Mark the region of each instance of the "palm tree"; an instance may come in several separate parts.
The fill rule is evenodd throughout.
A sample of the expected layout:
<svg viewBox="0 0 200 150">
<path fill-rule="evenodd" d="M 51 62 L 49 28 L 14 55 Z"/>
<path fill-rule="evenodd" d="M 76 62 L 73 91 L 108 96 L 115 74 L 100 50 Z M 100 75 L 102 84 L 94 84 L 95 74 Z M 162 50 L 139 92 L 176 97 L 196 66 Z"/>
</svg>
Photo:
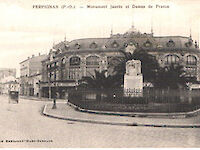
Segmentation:
<svg viewBox="0 0 200 150">
<path fill-rule="evenodd" d="M 186 87 L 187 80 L 186 73 L 184 70 L 183 66 L 174 64 L 172 64 L 169 66 L 164 68 L 160 68 L 158 71 L 155 82 L 154 86 L 157 88 L 164 88 L 173 89 L 177 89 L 181 87 Z"/>
<path fill-rule="evenodd" d="M 121 82 L 119 82 L 118 76 L 113 75 L 107 75 L 107 70 L 103 70 L 102 72 L 95 70 L 95 74 L 88 77 L 89 76 L 84 77 L 83 76 L 81 80 L 79 80 L 79 87 L 81 88 L 83 87 L 90 90 L 86 90 L 85 94 L 87 95 L 87 94 L 91 95 L 89 94 L 95 95 L 96 99 L 98 100 L 102 100 L 103 97 L 109 97 L 111 98 L 115 92 L 119 92 L 121 91 L 117 89 L 121 86 Z"/>
<path fill-rule="evenodd" d="M 148 53 L 146 50 L 142 49 L 138 50 L 136 49 L 133 54 L 125 52 L 126 51 L 120 50 L 124 55 L 126 57 L 116 66 L 114 66 L 115 77 L 116 76 L 118 76 L 118 78 L 122 79 L 120 80 L 123 85 L 123 81 L 124 75 L 126 71 L 126 62 L 133 59 L 138 60 L 142 61 L 141 62 L 142 73 L 145 81 L 154 83 L 158 69 L 160 68 L 158 63 L 154 56 L 149 54 Z"/>
<path fill-rule="evenodd" d="M 119 86 L 119 82 L 115 82 L 117 81 L 117 78 L 116 77 L 111 75 L 107 75 L 107 70 L 104 70 L 100 72 L 96 70 L 95 69 L 95 74 L 90 76 L 82 77 L 81 81 L 80 79 L 79 82 L 80 86 L 85 86 L 86 88 L 101 89 L 110 89 L 115 88 Z"/>
</svg>

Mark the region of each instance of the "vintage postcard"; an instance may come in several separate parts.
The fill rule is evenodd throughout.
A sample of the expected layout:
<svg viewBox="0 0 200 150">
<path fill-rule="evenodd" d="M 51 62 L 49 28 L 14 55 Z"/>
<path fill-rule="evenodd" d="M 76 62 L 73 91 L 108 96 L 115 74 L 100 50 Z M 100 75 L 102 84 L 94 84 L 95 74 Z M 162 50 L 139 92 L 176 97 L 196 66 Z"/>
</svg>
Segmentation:
<svg viewBox="0 0 200 150">
<path fill-rule="evenodd" d="M 195 0 L 63 0 L 5 0 L 0 2 L 0 82 L 0 148 L 173 148 L 200 148 L 200 50 L 199 46 L 200 24 L 200 1 Z"/>
</svg>

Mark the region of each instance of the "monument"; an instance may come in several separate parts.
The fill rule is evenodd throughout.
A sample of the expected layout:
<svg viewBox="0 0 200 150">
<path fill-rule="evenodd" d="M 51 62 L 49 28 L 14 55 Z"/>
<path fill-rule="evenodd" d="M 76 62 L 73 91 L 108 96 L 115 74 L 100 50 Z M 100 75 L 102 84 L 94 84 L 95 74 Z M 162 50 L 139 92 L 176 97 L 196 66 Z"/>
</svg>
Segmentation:
<svg viewBox="0 0 200 150">
<path fill-rule="evenodd" d="M 143 90 L 143 76 L 141 72 L 141 61 L 139 60 L 130 60 L 126 62 L 126 74 L 124 76 L 124 95 L 127 96 L 134 97 L 138 97 L 142 96 Z"/>
</svg>

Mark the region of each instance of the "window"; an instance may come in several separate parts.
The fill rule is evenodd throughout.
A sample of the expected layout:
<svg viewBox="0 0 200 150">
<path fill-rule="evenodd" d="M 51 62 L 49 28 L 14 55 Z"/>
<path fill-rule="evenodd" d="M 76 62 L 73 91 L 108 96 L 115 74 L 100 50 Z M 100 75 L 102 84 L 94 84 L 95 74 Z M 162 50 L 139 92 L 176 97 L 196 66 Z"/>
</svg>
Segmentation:
<svg viewBox="0 0 200 150">
<path fill-rule="evenodd" d="M 112 47 L 115 48 L 119 47 L 119 45 L 115 40 L 112 44 Z"/>
<path fill-rule="evenodd" d="M 69 74 L 68 78 L 70 79 L 77 80 L 77 79 L 81 79 L 82 75 L 82 71 L 81 71 L 80 67 L 70 67 L 69 70 Z"/>
<path fill-rule="evenodd" d="M 189 55 L 188 57 L 187 55 L 186 64 L 189 65 L 197 65 L 197 60 L 195 56 Z"/>
<path fill-rule="evenodd" d="M 48 77 L 51 78 L 51 73 L 48 73 Z"/>
<path fill-rule="evenodd" d="M 60 79 L 63 80 L 64 78 L 64 74 L 65 76 L 64 72 L 67 70 L 63 69 L 61 69 L 60 74 Z"/>
<path fill-rule="evenodd" d="M 59 73 L 58 69 L 55 73 L 55 79 L 58 80 L 59 80 Z"/>
<path fill-rule="evenodd" d="M 81 69 L 80 66 L 80 58 L 76 56 L 72 57 L 70 59 L 70 64 L 68 78 L 71 79 L 75 80 L 80 79 L 81 79 L 82 75 Z"/>
<path fill-rule="evenodd" d="M 80 65 L 80 58 L 76 56 L 75 57 L 71 57 L 70 60 L 70 66 L 76 66 Z"/>
<path fill-rule="evenodd" d="M 55 78 L 54 73 L 55 72 L 51 72 L 50 79 L 52 81 L 54 81 L 54 76 Z"/>
<path fill-rule="evenodd" d="M 178 64 L 179 62 L 179 57 L 176 55 L 167 55 L 165 58 L 165 63 L 166 65 L 171 64 Z"/>
<path fill-rule="evenodd" d="M 62 58 L 61 63 L 62 68 L 65 64 L 66 63 L 65 58 Z"/>
<path fill-rule="evenodd" d="M 80 44 L 76 43 L 75 46 L 76 49 L 80 49 L 81 45 L 80 47 Z"/>
<path fill-rule="evenodd" d="M 187 67 L 185 68 L 186 74 L 188 77 L 195 77 L 197 74 L 197 67 Z"/>
<path fill-rule="evenodd" d="M 93 49 L 97 48 L 97 45 L 94 41 L 91 45 L 90 43 L 90 48 L 94 48 Z"/>
<path fill-rule="evenodd" d="M 99 57 L 95 56 L 90 56 L 86 58 L 86 65 L 99 65 Z"/>
<path fill-rule="evenodd" d="M 60 76 L 60 80 L 63 80 L 64 78 L 64 73 L 66 70 L 65 66 L 66 60 L 67 59 L 63 58 L 61 59 L 61 63 Z"/>
<path fill-rule="evenodd" d="M 144 43 L 144 46 L 148 48 L 151 47 L 152 47 L 152 43 L 148 40 Z"/>
<path fill-rule="evenodd" d="M 174 47 L 175 45 L 174 41 L 170 39 L 166 45 L 168 46 L 166 47 Z"/>
<path fill-rule="evenodd" d="M 98 56 L 90 56 L 86 58 L 86 66 L 87 64 L 86 69 L 86 76 L 96 75 L 95 74 L 95 70 L 99 71 L 100 65 L 99 67 L 100 59 Z"/>
<path fill-rule="evenodd" d="M 191 47 L 192 45 L 192 41 L 187 41 L 189 42 L 185 43 L 186 48 L 187 47 Z"/>
</svg>

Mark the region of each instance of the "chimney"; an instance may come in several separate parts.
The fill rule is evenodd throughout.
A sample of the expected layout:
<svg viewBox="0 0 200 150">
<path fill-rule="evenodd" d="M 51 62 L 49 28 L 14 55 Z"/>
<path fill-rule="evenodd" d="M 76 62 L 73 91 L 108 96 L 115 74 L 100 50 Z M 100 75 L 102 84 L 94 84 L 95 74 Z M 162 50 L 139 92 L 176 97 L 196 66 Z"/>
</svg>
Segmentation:
<svg viewBox="0 0 200 150">
<path fill-rule="evenodd" d="M 40 56 L 42 54 L 39 53 L 38 55 Z"/>
<path fill-rule="evenodd" d="M 33 59 L 34 55 L 32 55 L 32 57 Z"/>
</svg>

